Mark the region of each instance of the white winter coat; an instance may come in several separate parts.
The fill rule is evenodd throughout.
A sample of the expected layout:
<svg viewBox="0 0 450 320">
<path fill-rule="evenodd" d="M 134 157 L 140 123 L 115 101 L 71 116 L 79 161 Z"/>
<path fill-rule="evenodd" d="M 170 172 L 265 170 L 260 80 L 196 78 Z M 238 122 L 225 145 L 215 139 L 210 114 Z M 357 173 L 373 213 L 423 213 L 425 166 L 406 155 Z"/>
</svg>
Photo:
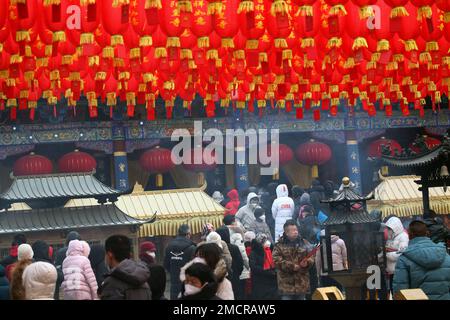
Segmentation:
<svg viewBox="0 0 450 320">
<path fill-rule="evenodd" d="M 280 184 L 276 189 L 277 199 L 273 202 L 272 209 L 272 215 L 275 221 L 275 235 L 274 240 L 277 241 L 283 234 L 283 228 L 284 224 L 287 220 L 292 219 L 293 214 L 295 206 L 294 202 L 292 198 L 288 197 L 288 189 L 286 184 Z"/>
<path fill-rule="evenodd" d="M 237 212 L 235 216 L 238 223 L 246 230 L 250 229 L 249 228 L 255 220 L 254 213 L 254 207 L 252 210 L 249 206 L 250 200 L 254 198 L 258 198 L 258 196 L 256 193 L 250 192 L 247 197 L 247 204 L 240 208 Z"/>
<path fill-rule="evenodd" d="M 400 219 L 396 217 L 392 217 L 386 222 L 386 226 L 392 230 L 392 236 L 387 239 L 386 244 L 386 255 L 387 263 L 386 272 L 389 274 L 394 274 L 396 263 L 400 255 L 408 246 L 409 241 L 409 237 L 407 233 L 404 229 L 403 225 Z M 395 252 L 388 252 L 391 250 L 395 250 Z"/>
<path fill-rule="evenodd" d="M 243 242 L 243 238 L 241 234 L 239 233 L 235 233 L 231 236 L 230 240 L 231 244 L 237 245 L 239 249 L 243 260 L 244 267 L 242 272 L 240 276 L 240 280 L 250 279 L 250 275 L 249 258 L 247 255 L 244 243 Z"/>
</svg>

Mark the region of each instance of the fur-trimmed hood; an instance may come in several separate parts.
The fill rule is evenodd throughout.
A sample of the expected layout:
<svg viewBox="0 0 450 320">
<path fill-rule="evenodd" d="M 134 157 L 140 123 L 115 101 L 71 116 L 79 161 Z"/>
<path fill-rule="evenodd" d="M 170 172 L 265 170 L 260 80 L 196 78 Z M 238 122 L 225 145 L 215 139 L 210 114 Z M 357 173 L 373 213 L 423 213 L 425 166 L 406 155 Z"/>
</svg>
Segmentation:
<svg viewBox="0 0 450 320">
<path fill-rule="evenodd" d="M 226 264 L 224 260 L 220 259 L 216 266 L 214 270 L 214 274 L 218 283 L 222 282 L 224 280 L 228 273 Z M 186 278 L 185 273 L 186 269 L 187 269 L 192 265 L 195 263 L 202 263 L 206 265 L 207 264 L 205 260 L 204 259 L 199 257 L 195 257 L 194 259 L 189 262 L 180 269 L 180 278 L 181 282 L 184 282 Z"/>
</svg>

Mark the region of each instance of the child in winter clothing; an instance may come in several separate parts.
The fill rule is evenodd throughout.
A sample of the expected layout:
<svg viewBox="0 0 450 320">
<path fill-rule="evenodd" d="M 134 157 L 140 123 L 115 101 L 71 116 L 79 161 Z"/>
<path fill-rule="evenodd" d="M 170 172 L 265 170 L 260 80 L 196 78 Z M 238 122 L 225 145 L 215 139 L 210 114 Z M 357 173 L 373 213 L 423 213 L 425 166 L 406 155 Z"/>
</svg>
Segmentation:
<svg viewBox="0 0 450 320">
<path fill-rule="evenodd" d="M 227 210 L 225 214 L 226 215 L 234 215 L 236 214 L 238 210 L 240 205 L 239 194 L 237 190 L 235 189 L 231 189 L 227 194 L 227 195 L 230 200 L 225 206 Z"/>
<path fill-rule="evenodd" d="M 26 300 L 53 300 L 56 285 L 57 277 L 57 272 L 55 267 L 51 264 L 47 262 L 39 261 L 40 262 L 35 262 L 26 267 L 23 273 L 23 284 L 25 288 Z"/>
<path fill-rule="evenodd" d="M 14 266 L 12 270 L 12 275 L 10 291 L 12 300 L 25 300 L 26 295 L 25 294 L 25 289 L 23 285 L 22 279 L 23 277 L 23 273 L 26 267 L 32 263 L 34 253 L 32 247 L 28 244 L 21 244 L 18 248 L 18 262 Z"/>
<path fill-rule="evenodd" d="M 62 267 L 64 276 L 64 280 L 61 287 L 64 293 L 64 300 L 92 300 L 97 299 L 97 290 L 98 288 L 96 278 L 88 258 L 90 251 L 90 246 L 84 241 L 74 240 L 69 243 L 67 252 L 67 256 L 63 263 Z"/>
</svg>

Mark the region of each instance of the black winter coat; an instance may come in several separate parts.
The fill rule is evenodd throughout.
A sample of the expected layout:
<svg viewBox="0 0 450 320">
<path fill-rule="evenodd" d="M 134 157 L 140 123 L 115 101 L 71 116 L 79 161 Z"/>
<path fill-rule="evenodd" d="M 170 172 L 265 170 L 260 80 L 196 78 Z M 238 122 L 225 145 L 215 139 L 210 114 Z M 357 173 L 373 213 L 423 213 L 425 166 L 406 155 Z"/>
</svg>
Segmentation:
<svg viewBox="0 0 450 320">
<path fill-rule="evenodd" d="M 101 300 L 151 300 L 151 292 L 147 282 L 150 276 L 150 272 L 146 265 L 141 262 L 136 262 L 130 259 L 126 259 L 113 269 L 111 273 L 107 274 L 104 281 L 98 291 Z"/>
<path fill-rule="evenodd" d="M 274 269 L 268 270 L 264 270 L 264 261 L 265 253 L 262 245 L 253 240 L 251 253 L 249 257 L 249 263 L 251 272 L 252 292 L 252 299 L 259 300 L 272 300 L 278 298 L 277 280 L 276 273 Z"/>
<path fill-rule="evenodd" d="M 171 300 L 176 300 L 181 289 L 181 282 L 179 278 L 180 274 L 180 269 L 187 263 L 193 259 L 196 248 L 196 246 L 194 242 L 186 237 L 178 236 L 170 242 L 165 251 L 164 262 L 164 267 L 170 275 L 171 287 Z"/>
</svg>

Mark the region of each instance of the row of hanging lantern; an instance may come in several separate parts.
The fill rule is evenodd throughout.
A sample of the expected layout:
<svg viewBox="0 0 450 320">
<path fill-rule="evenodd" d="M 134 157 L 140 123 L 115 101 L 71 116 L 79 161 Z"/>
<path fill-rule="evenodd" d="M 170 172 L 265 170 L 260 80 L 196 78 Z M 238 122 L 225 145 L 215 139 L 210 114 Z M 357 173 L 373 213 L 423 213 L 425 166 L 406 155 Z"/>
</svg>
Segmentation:
<svg viewBox="0 0 450 320">
<path fill-rule="evenodd" d="M 90 116 L 97 117 L 99 101 L 109 106 L 111 115 L 119 100 L 126 102 L 128 115 L 133 117 L 136 105 L 145 105 L 148 120 L 155 120 L 155 100 L 159 95 L 165 102 L 166 114 L 170 119 L 176 96 L 181 97 L 184 107 L 189 108 L 197 92 L 202 97 L 207 116 L 213 118 L 217 106 L 253 110 L 257 106 L 262 111 L 267 105 L 290 111 L 295 107 L 297 118 L 303 118 L 305 112 L 310 112 L 317 121 L 324 112 L 334 116 L 343 109 L 341 101 L 352 111 L 357 102 L 371 117 L 381 110 L 389 117 L 396 107 L 406 116 L 410 114 L 409 102 L 423 116 L 426 95 L 432 98 L 433 111 L 444 93 L 448 95 L 450 56 L 450 3 L 446 0 L 231 0 L 216 1 L 132 0 L 4 0 L 0 9 L 0 110 L 10 109 L 10 118 L 15 119 L 18 111 L 28 109 L 33 120 L 38 99 L 43 98 L 56 111 L 62 98 L 75 110 L 81 95 L 87 96 Z"/>
<path fill-rule="evenodd" d="M 28 176 L 52 174 L 54 170 L 52 161 L 45 156 L 36 154 L 32 152 L 29 154 L 21 157 L 13 164 L 13 176 Z M 82 152 L 77 149 L 64 155 L 57 161 L 58 173 L 86 173 L 95 171 L 97 164 L 95 158 L 86 152 Z"/>
</svg>

